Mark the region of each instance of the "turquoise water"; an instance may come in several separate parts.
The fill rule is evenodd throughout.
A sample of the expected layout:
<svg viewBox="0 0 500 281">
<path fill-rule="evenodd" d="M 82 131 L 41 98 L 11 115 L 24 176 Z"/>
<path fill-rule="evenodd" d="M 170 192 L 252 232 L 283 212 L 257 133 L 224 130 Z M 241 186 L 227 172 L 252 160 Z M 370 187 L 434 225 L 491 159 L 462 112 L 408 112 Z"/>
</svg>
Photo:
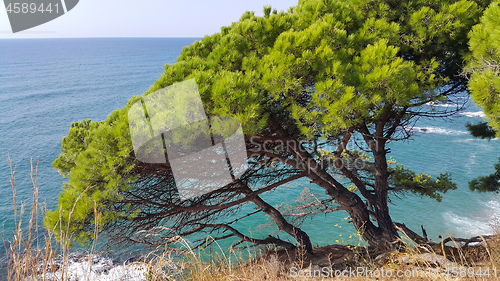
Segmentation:
<svg viewBox="0 0 500 281">
<path fill-rule="evenodd" d="M 98 39 L 42 39 L 0 40 L 0 217 L 6 237 L 13 233 L 12 191 L 9 180 L 10 171 L 7 160 L 8 155 L 16 166 L 17 201 L 30 202 L 33 188 L 29 177 L 29 158 L 39 161 L 38 178 L 40 201 L 45 201 L 49 209 L 54 208 L 64 180 L 50 165 L 59 153 L 62 138 L 66 135 L 71 122 L 85 119 L 102 120 L 115 109 L 123 107 L 131 96 L 142 94 L 161 75 L 165 63 L 174 63 L 183 47 L 194 42 L 196 38 L 161 38 L 121 39 L 102 38 Z M 416 134 L 408 141 L 391 144 L 391 156 L 408 168 L 435 176 L 449 171 L 459 188 L 446 194 L 442 202 L 410 195 L 402 198 L 392 197 L 391 214 L 396 221 L 405 223 L 418 232 L 423 224 L 431 239 L 437 240 L 439 235 L 450 234 L 463 237 L 492 232 L 491 224 L 500 218 L 500 196 L 495 194 L 481 194 L 469 192 L 467 183 L 475 177 L 493 172 L 493 167 L 500 155 L 499 140 L 486 141 L 472 138 L 465 130 L 465 123 L 481 121 L 481 111 L 472 105 L 462 114 L 446 120 L 420 120 L 414 129 Z M 344 213 L 333 213 L 304 222 L 303 228 L 311 237 L 314 244 L 323 245 L 339 242 L 358 243 L 356 238 L 348 238 L 355 230 L 343 219 L 348 215 Z M 323 191 L 303 180 L 291 183 L 264 197 L 274 205 L 295 200 L 305 186 L 315 192 Z M 241 222 L 239 226 L 244 232 L 258 234 L 260 230 L 255 226 L 268 222 L 265 216 L 256 215 Z M 255 208 L 249 205 L 245 209 Z"/>
<path fill-rule="evenodd" d="M 54 209 L 64 180 L 51 165 L 52 161 L 58 157 L 62 139 L 67 133 L 71 122 L 85 119 L 104 120 L 113 110 L 123 107 L 131 96 L 141 94 L 163 74 L 165 63 L 175 63 L 183 47 L 194 42 L 196 38 L 160 39 L 153 38 L 141 39 L 34 39 L 0 40 L 0 218 L 7 238 L 13 233 L 12 189 L 9 182 L 10 170 L 7 160 L 8 155 L 16 166 L 15 180 L 17 192 L 17 203 L 24 201 L 30 205 L 33 188 L 29 174 L 31 158 L 39 162 L 38 173 L 38 183 L 40 202 L 46 202 L 48 209 Z"/>
</svg>

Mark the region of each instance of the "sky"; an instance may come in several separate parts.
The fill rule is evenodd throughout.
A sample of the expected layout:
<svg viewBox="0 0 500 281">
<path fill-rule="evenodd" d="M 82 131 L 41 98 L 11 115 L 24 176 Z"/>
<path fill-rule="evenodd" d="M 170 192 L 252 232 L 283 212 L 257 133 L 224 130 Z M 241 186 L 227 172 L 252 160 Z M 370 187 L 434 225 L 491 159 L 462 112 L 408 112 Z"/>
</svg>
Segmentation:
<svg viewBox="0 0 500 281">
<path fill-rule="evenodd" d="M 279 11 L 286 10 L 290 7 L 297 5 L 298 0 L 166 0 L 80 0 L 78 4 L 69 12 L 51 21 L 24 31 L 13 33 L 9 21 L 7 11 L 4 5 L 0 5 L 0 39 L 11 38 L 64 38 L 87 37 L 201 37 L 219 32 L 221 27 L 229 25 L 238 20 L 245 11 L 253 11 L 258 15 L 263 15 L 263 9 L 264 5 L 270 5 Z M 39 0 L 30 0 L 29 3 L 34 2 L 39 2 Z"/>
</svg>

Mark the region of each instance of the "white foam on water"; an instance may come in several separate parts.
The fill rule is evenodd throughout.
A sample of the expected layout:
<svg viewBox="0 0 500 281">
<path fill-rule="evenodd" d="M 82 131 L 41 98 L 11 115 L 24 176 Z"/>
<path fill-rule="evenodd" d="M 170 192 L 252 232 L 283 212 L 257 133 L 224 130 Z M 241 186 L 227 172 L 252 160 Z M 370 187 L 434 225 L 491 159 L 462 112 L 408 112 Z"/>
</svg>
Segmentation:
<svg viewBox="0 0 500 281">
<path fill-rule="evenodd" d="M 439 107 L 458 107 L 458 105 L 456 104 L 446 104 L 434 102 L 429 102 L 425 104 L 432 107 L 438 106 Z"/>
<path fill-rule="evenodd" d="M 480 111 L 476 112 L 462 112 L 458 114 L 468 117 L 475 118 L 485 118 L 486 116 L 484 112 Z"/>
<path fill-rule="evenodd" d="M 491 140 L 488 139 L 474 138 L 470 138 L 466 139 L 463 139 L 453 140 L 453 142 L 462 142 L 466 143 L 471 142 L 483 142 L 487 143 Z M 500 138 L 492 138 L 494 139 L 490 139 L 493 140 L 500 140 Z"/>
<path fill-rule="evenodd" d="M 426 134 L 433 134 L 452 135 L 461 135 L 470 134 L 466 131 L 462 131 L 450 129 L 439 127 L 434 127 L 430 126 L 428 127 L 415 127 L 411 128 L 411 131 L 414 132 Z"/>
<path fill-rule="evenodd" d="M 483 205 L 483 216 L 474 216 L 472 217 L 460 216 L 451 211 L 447 212 L 443 214 L 445 221 L 453 225 L 453 229 L 450 229 L 450 234 L 460 236 L 460 238 L 468 238 L 480 235 L 491 235 L 500 230 L 500 201 L 488 201 L 480 203 Z"/>
<path fill-rule="evenodd" d="M 500 230 L 500 201 L 489 201 L 484 203 L 489 210 L 488 209 L 488 213 L 491 218 L 491 223 L 492 225 L 497 231 Z"/>
<path fill-rule="evenodd" d="M 453 228 L 449 231 L 451 235 L 455 235 L 460 238 L 468 238 L 480 235 L 490 235 L 494 233 L 494 231 L 490 224 L 487 220 L 482 220 L 478 218 L 471 218 L 458 215 L 451 211 L 443 214 L 445 221 L 453 225 Z"/>
</svg>

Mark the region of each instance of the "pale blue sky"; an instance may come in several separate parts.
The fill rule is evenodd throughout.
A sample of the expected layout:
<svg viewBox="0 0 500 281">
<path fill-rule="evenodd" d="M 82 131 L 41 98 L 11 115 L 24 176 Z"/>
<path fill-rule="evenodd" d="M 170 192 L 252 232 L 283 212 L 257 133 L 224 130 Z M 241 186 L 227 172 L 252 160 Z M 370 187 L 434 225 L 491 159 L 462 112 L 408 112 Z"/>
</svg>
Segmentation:
<svg viewBox="0 0 500 281">
<path fill-rule="evenodd" d="M 4 5 L 0 5 L 0 38 L 54 38 L 77 37 L 201 37 L 219 32 L 221 26 L 229 25 L 233 22 L 238 20 L 245 11 L 255 11 L 257 15 L 262 15 L 263 5 L 270 5 L 279 10 L 285 10 L 297 4 L 299 0 L 175 0 L 143 0 L 139 1 L 125 0 L 80 0 L 76 7 L 64 15 L 42 25 L 13 34 L 8 19 L 7 12 Z M 29 0 L 33 2 L 39 2 L 36 0 Z"/>
</svg>

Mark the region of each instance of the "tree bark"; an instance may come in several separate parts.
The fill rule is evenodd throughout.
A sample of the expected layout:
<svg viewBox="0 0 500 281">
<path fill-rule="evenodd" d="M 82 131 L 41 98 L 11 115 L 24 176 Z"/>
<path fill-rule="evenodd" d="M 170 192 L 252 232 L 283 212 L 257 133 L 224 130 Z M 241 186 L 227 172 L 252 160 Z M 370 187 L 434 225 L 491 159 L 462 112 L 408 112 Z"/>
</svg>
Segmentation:
<svg viewBox="0 0 500 281">
<path fill-rule="evenodd" d="M 357 194 L 350 191 L 327 172 L 302 145 L 299 141 L 294 140 L 294 146 L 287 141 L 290 137 L 279 124 L 272 118 L 269 119 L 270 124 L 283 138 L 289 149 L 295 156 L 293 160 L 289 158 L 283 159 L 277 158 L 278 160 L 302 170 L 311 181 L 317 184 L 324 189 L 326 193 L 334 199 L 342 208 L 348 212 L 355 227 L 364 240 L 373 246 L 381 246 L 389 249 L 393 248 L 396 243 L 400 238 L 389 214 L 387 202 L 388 177 L 385 144 L 386 144 L 383 133 L 386 120 L 389 116 L 392 105 L 387 105 L 384 110 L 380 119 L 376 126 L 376 141 L 370 133 L 365 125 L 359 128 L 366 142 L 373 152 L 375 160 L 375 192 L 373 196 L 369 196 L 369 201 L 374 207 L 375 216 L 377 217 L 378 227 L 370 220 L 370 212 L 365 204 Z M 289 163 L 294 161 L 298 163 Z"/>
<path fill-rule="evenodd" d="M 284 231 L 293 237 L 297 242 L 299 246 L 304 248 L 308 253 L 313 254 L 313 249 L 312 244 L 308 235 L 301 229 L 290 224 L 278 210 L 263 200 L 258 196 L 254 196 L 251 201 L 259 207 L 262 211 L 268 215 L 274 220 L 277 225 L 279 229 Z M 243 190 L 248 193 L 252 193 L 252 190 L 247 186 L 242 186 Z"/>
<path fill-rule="evenodd" d="M 308 172 L 306 176 L 325 190 L 326 194 L 330 195 L 342 208 L 348 212 L 355 227 L 362 237 L 371 245 L 375 246 L 382 243 L 386 244 L 386 240 L 383 236 L 383 233 L 371 221 L 369 211 L 360 197 L 346 188 L 323 169 L 318 168 L 317 161 L 307 152 L 303 146 L 299 145 L 299 148 L 289 146 L 299 158 L 303 166 L 304 164 L 304 170 Z"/>
<path fill-rule="evenodd" d="M 387 152 L 386 147 L 386 143 L 389 136 L 384 135 L 384 128 L 392 110 L 392 104 L 387 104 L 384 108 L 379 120 L 376 124 L 375 131 L 375 143 L 372 142 L 371 149 L 374 157 L 375 171 L 375 183 L 374 187 L 375 197 L 373 203 L 375 215 L 377 219 L 378 226 L 380 230 L 383 241 L 381 242 L 386 244 L 386 247 L 390 249 L 394 243 L 400 239 L 399 235 L 390 216 L 387 201 L 388 203 L 388 190 L 389 186 L 388 181 L 389 176 L 386 156 Z M 392 135 L 392 131 L 387 133 Z"/>
</svg>

